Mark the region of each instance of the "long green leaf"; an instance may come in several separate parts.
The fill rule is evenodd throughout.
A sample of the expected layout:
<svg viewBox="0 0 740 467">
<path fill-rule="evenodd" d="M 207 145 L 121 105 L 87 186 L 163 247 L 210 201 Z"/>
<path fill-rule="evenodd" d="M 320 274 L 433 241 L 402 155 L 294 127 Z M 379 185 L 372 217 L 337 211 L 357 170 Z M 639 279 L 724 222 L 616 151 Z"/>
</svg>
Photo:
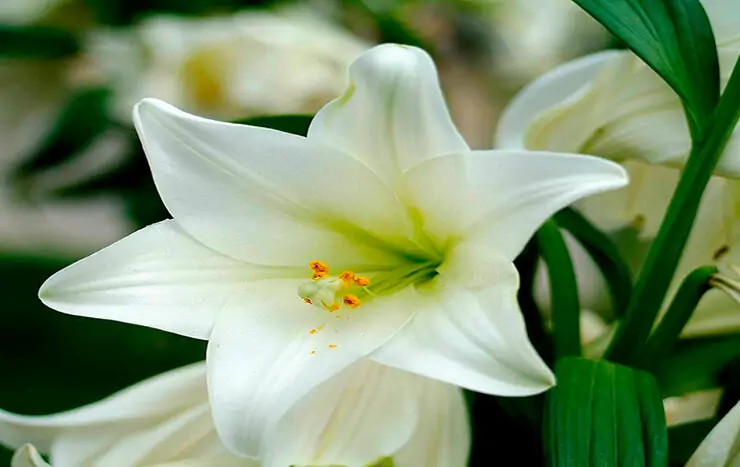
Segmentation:
<svg viewBox="0 0 740 467">
<path fill-rule="evenodd" d="M 569 207 L 557 213 L 555 219 L 559 225 L 573 235 L 593 258 L 607 283 L 610 291 L 615 317 L 621 317 L 627 309 L 633 288 L 631 274 L 629 268 L 614 244 L 603 232 L 594 226 L 581 214 L 576 210 Z"/>
<path fill-rule="evenodd" d="M 709 20 L 699 0 L 573 0 L 623 42 L 666 81 L 682 99 L 694 137 L 700 135 L 703 124 L 712 114 L 719 98 L 719 67 L 715 39 Z"/>
<path fill-rule="evenodd" d="M 558 384 L 548 395 L 544 428 L 546 454 L 550 466 L 634 466 L 665 467 L 667 460 L 667 434 L 661 397 L 654 380 L 650 374 L 604 361 L 593 361 L 580 358 L 569 357 L 558 362 L 556 369 Z"/>
<path fill-rule="evenodd" d="M 556 222 L 549 219 L 538 231 L 536 235 L 537 242 L 541 255 L 547 266 L 550 291 L 554 341 L 555 359 L 567 356 L 577 356 L 581 355 L 580 334 L 580 309 L 576 276 L 567 246 Z"/>
<path fill-rule="evenodd" d="M 643 350 L 634 350 L 638 360 L 636 364 L 641 368 L 648 370 L 657 366 L 670 351 L 679 338 L 680 334 L 692 315 L 700 300 L 707 291 L 711 289 L 709 283 L 711 279 L 717 272 L 717 268 L 713 266 L 699 268 L 691 272 L 683 281 L 664 316 L 655 330 L 651 335 L 645 345 Z"/>
</svg>

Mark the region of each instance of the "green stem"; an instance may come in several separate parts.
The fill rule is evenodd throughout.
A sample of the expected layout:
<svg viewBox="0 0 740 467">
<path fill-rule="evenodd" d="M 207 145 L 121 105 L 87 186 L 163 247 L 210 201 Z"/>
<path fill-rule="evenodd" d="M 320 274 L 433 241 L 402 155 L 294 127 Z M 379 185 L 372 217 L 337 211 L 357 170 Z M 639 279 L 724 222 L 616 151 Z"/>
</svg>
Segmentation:
<svg viewBox="0 0 740 467">
<path fill-rule="evenodd" d="M 695 219 L 704 190 L 740 117 L 740 67 L 737 62 L 711 121 L 707 138 L 703 142 L 695 143 L 660 228 L 638 277 L 630 303 L 625 315 L 606 354 L 607 358 L 613 361 L 628 364 L 636 357 L 635 351 L 646 341 L 666 295 Z"/>
<path fill-rule="evenodd" d="M 556 222 L 549 219 L 537 232 L 537 243 L 543 259 L 547 266 L 550 291 L 554 341 L 554 347 L 556 360 L 567 356 L 580 356 L 581 352 L 580 335 L 580 310 L 577 283 L 574 269 L 567 246 Z"/>
<path fill-rule="evenodd" d="M 617 248 L 603 232 L 591 224 L 583 215 L 573 208 L 565 208 L 556 214 L 555 218 L 558 224 L 572 234 L 581 244 L 595 261 L 608 285 L 612 299 L 615 317 L 622 317 L 628 307 L 633 288 L 630 270 L 621 256 Z"/>
<path fill-rule="evenodd" d="M 639 362 L 635 362 L 638 367 L 649 370 L 657 367 L 673 347 L 684 327 L 691 317 L 700 300 L 707 291 L 711 289 L 710 280 L 718 272 L 715 266 L 706 266 L 694 270 L 685 278 L 675 295 L 667 311 L 642 349 L 636 349 L 635 354 L 640 356 Z"/>
</svg>

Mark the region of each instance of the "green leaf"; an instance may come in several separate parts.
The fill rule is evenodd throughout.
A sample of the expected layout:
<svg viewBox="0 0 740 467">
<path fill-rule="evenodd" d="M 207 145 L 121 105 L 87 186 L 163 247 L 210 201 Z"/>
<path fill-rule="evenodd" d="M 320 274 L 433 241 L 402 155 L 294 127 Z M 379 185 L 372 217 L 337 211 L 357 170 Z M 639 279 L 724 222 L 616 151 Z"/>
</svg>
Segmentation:
<svg viewBox="0 0 740 467">
<path fill-rule="evenodd" d="M 683 329 L 688 322 L 702 297 L 711 287 L 709 283 L 713 276 L 718 272 L 715 266 L 707 266 L 692 271 L 683 281 L 664 316 L 655 330 L 651 335 L 642 350 L 635 350 L 638 367 L 648 370 L 661 364 L 663 359 L 670 351 L 678 340 Z"/>
<path fill-rule="evenodd" d="M 73 156 L 82 152 L 100 135 L 109 127 L 109 121 L 106 116 L 106 104 L 109 93 L 107 89 L 97 88 L 92 88 L 79 91 L 66 103 L 54 127 L 38 150 L 15 169 L 13 176 L 22 179 L 29 177 L 35 173 L 61 164 Z"/>
<path fill-rule="evenodd" d="M 657 235 L 649 251 L 636 282 L 630 304 L 606 354 L 611 361 L 629 363 L 638 357 L 635 352 L 646 341 L 661 307 L 686 243 L 698 211 L 705 188 L 740 118 L 740 59 L 736 64 L 709 124 L 706 140 L 694 141 L 689 158 L 664 217 Z"/>
<path fill-rule="evenodd" d="M 580 335 L 580 311 L 577 282 L 573 266 L 568 249 L 558 226 L 553 220 L 548 220 L 538 231 L 536 235 L 537 243 L 542 257 L 547 267 L 550 291 L 554 341 L 555 359 L 567 356 L 577 356 L 581 354 Z"/>
<path fill-rule="evenodd" d="M 615 317 L 622 317 L 629 303 L 633 288 L 630 270 L 617 248 L 607 235 L 593 225 L 581 214 L 573 208 L 566 208 L 556 214 L 555 219 L 560 226 L 572 234 L 582 245 L 595 261 L 608 285 L 612 299 Z"/>
<path fill-rule="evenodd" d="M 647 466 L 664 467 L 667 462 L 667 437 L 662 400 L 654 380 L 650 374 L 604 361 L 593 361 L 580 358 L 569 357 L 558 362 L 556 369 L 558 385 L 548 394 L 544 430 L 546 453 L 550 466 Z"/>
<path fill-rule="evenodd" d="M 664 397 L 677 396 L 690 392 L 715 388 L 719 386 L 722 382 L 720 378 L 724 368 L 740 358 L 740 335 L 683 340 L 677 344 L 669 357 L 660 365 L 652 369 Z"/>
<path fill-rule="evenodd" d="M 699 0 L 573 0 L 582 8 L 602 24 L 663 78 L 675 91 L 681 99 L 689 119 L 689 125 L 695 138 L 701 136 L 704 126 L 716 107 L 719 97 L 719 66 L 715 40 L 710 22 Z"/>
<path fill-rule="evenodd" d="M 79 45 L 75 35 L 65 30 L 51 27 L 33 26 L 20 26 L 0 25 L 0 57 L 7 58 L 40 59 L 54 59 L 67 57 L 76 54 L 79 50 Z"/>
<path fill-rule="evenodd" d="M 274 116 L 262 116 L 243 119 L 233 121 L 236 123 L 273 129 L 301 136 L 306 136 L 313 116 L 309 115 L 278 115 Z"/>
</svg>

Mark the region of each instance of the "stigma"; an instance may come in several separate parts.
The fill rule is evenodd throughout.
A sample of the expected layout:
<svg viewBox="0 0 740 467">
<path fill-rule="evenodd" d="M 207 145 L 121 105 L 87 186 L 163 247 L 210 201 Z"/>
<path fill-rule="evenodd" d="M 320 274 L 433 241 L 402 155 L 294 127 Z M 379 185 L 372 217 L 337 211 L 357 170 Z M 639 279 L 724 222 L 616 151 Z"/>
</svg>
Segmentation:
<svg viewBox="0 0 740 467">
<path fill-rule="evenodd" d="M 308 264 L 313 273 L 310 281 L 298 286 L 298 296 L 307 304 L 319 307 L 331 313 L 339 310 L 342 305 L 351 308 L 357 308 L 362 304 L 358 294 L 362 294 L 371 281 L 366 277 L 357 275 L 351 271 L 344 271 L 336 277 L 329 274 L 329 266 L 322 261 L 314 260 Z"/>
</svg>

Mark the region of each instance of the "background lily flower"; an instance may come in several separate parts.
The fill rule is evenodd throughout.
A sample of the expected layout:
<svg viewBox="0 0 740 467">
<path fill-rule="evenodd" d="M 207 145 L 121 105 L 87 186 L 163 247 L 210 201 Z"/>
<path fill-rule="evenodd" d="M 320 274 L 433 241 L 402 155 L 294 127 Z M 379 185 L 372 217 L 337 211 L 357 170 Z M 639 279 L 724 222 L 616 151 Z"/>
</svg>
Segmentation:
<svg viewBox="0 0 740 467">
<path fill-rule="evenodd" d="M 174 219 L 149 226 L 54 275 L 41 288 L 40 297 L 48 306 L 66 313 L 134 323 L 209 340 L 207 360 L 210 399 L 217 429 L 225 444 L 236 454 L 260 456 L 269 433 L 310 390 L 343 370 L 366 359 L 481 392 L 513 396 L 533 395 L 554 384 L 553 375 L 530 344 L 516 299 L 519 278 L 512 262 L 539 225 L 556 211 L 582 197 L 626 184 L 625 171 L 614 163 L 586 156 L 526 151 L 470 151 L 449 118 L 431 58 L 418 48 L 387 44 L 364 53 L 350 66 L 348 90 L 317 113 L 305 138 L 261 128 L 217 122 L 193 116 L 155 99 L 143 100 L 133 115 L 161 197 Z"/>
<path fill-rule="evenodd" d="M 227 120 L 267 114 L 315 113 L 319 107 L 343 90 L 345 69 L 356 56 L 370 46 L 363 41 L 306 9 L 293 8 L 276 12 L 256 11 L 206 18 L 185 18 L 177 16 L 154 16 L 144 19 L 133 28 L 101 29 L 89 34 L 86 46 L 91 62 L 100 69 L 114 89 L 113 113 L 122 121 L 130 121 L 133 104 L 146 97 L 157 97 L 196 114 Z"/>
<path fill-rule="evenodd" d="M 523 143 L 527 148 L 575 152 L 597 155 L 621 162 L 634 159 L 650 163 L 681 167 L 688 156 L 691 141 L 679 99 L 662 79 L 630 51 L 606 51 L 584 57 L 557 68 L 541 77 L 525 88 L 511 103 L 503 114 L 496 138 L 497 146 L 507 148 L 516 147 Z M 737 31 L 740 23 L 740 12 L 732 0 L 703 0 L 702 4 L 706 10 L 715 33 L 719 56 L 721 81 L 724 86 L 740 53 L 740 36 Z M 740 175 L 740 137 L 736 131 L 728 144 L 724 155 L 717 167 L 717 173 L 735 177 Z"/>
<path fill-rule="evenodd" d="M 381 458 L 392 457 L 396 466 L 405 467 L 425 466 L 460 467 L 466 465 L 470 441 L 466 410 L 460 390 L 450 385 L 366 361 L 337 375 L 315 389 L 298 405 L 291 410 L 273 435 L 261 462 L 233 456 L 219 439 L 212 421 L 206 386 L 206 368 L 204 363 L 198 363 L 167 372 L 137 384 L 96 403 L 67 412 L 45 416 L 22 416 L 0 411 L 0 442 L 11 447 L 21 446 L 16 456 L 29 462 L 39 457 L 34 448 L 25 447 L 28 442 L 49 455 L 54 467 L 77 467 L 83 465 L 105 465 L 122 467 L 167 465 L 222 465 L 246 467 L 304 465 L 341 465 L 349 467 L 364 467 Z"/>
<path fill-rule="evenodd" d="M 687 463 L 686 467 L 732 467 L 740 464 L 740 404 L 738 404 L 719 422 L 701 444 Z"/>
<path fill-rule="evenodd" d="M 690 140 L 682 107 L 677 96 L 654 72 L 629 51 L 605 51 L 570 62 L 541 77 L 523 89 L 504 111 L 496 133 L 497 146 L 506 149 L 520 148 L 578 152 L 595 155 L 620 162 L 630 174 L 630 185 L 622 189 L 581 200 L 574 205 L 598 227 L 610 233 L 633 272 L 637 272 L 657 231 L 680 175 L 680 167 L 688 155 Z M 684 276 L 697 267 L 712 264 L 722 265 L 735 264 L 740 258 L 735 252 L 740 247 L 738 205 L 740 194 L 736 181 L 726 178 L 740 175 L 740 133 L 736 130 L 705 193 L 695 225 L 677 270 L 673 292 Z M 723 87 L 740 52 L 740 10 L 728 0 L 705 0 L 701 2 L 707 12 L 717 39 Z M 684 337 L 733 332 L 740 329 L 740 318 L 736 303 L 721 291 L 711 290 L 704 298 L 684 331 Z M 605 283 L 591 273 L 596 266 L 589 256 L 575 254 L 574 259 L 584 308 L 607 314 L 610 304 Z M 546 282 L 539 279 L 538 302 L 547 308 Z"/>
</svg>

